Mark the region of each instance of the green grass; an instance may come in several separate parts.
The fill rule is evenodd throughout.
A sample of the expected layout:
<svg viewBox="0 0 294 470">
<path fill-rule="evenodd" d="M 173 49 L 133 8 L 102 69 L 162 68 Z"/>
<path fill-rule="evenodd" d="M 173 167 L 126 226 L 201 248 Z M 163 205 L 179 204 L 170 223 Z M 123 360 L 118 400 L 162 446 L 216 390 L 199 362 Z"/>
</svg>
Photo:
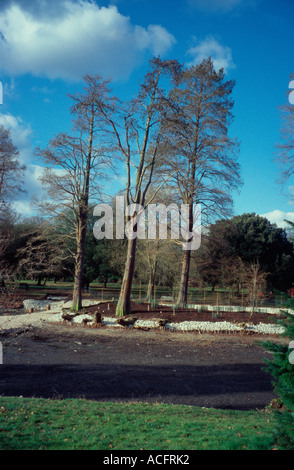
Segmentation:
<svg viewBox="0 0 294 470">
<path fill-rule="evenodd" d="M 269 410 L 243 412 L 164 404 L 98 402 L 74 399 L 54 400 L 14 397 L 0 397 L 0 450 L 220 450 L 247 450 L 264 449 L 270 441 L 274 426 L 274 414 Z"/>
</svg>

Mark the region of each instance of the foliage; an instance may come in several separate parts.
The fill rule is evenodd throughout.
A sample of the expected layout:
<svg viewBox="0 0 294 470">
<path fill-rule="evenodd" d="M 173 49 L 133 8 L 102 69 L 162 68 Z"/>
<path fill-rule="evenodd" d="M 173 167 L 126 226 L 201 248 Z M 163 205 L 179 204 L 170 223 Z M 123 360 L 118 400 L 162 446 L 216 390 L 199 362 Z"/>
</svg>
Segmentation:
<svg viewBox="0 0 294 470">
<path fill-rule="evenodd" d="M 76 242 L 70 221 L 70 213 L 62 222 L 57 218 L 50 223 L 40 218 L 31 218 L 19 220 L 13 220 L 8 224 L 0 224 L 0 235 L 2 243 L 0 253 L 0 275 L 3 280 L 11 278 L 38 280 L 39 284 L 43 280 L 73 279 L 74 273 L 74 258 L 76 250 Z M 110 257 L 112 250 L 112 240 L 95 240 L 93 233 L 93 217 L 90 212 L 88 220 L 88 226 L 85 247 L 83 282 L 83 287 L 87 287 L 93 281 L 107 282 L 118 277 L 118 270 L 110 263 Z"/>
<path fill-rule="evenodd" d="M 93 235 L 93 233 L 89 230 L 86 238 L 84 262 L 83 281 L 84 287 L 89 287 L 89 284 L 95 280 L 103 283 L 105 288 L 109 280 L 117 280 L 119 276 L 118 270 L 111 266 L 110 260 L 111 246 L 111 241 L 105 239 L 101 240 L 96 240 Z"/>
<path fill-rule="evenodd" d="M 42 244 L 46 243 L 46 236 L 44 231 L 42 236 L 42 222 L 39 218 L 17 219 L 13 218 L 7 223 L 0 225 L 0 237 L 5 239 L 0 251 L 0 269 L 3 277 L 7 279 L 15 277 L 19 278 L 28 275 L 37 278 L 39 274 L 43 277 L 40 258 L 43 258 L 47 265 L 46 270 L 51 269 L 50 265 L 57 252 L 55 248 L 51 246 L 52 250 L 52 258 L 46 253 L 42 253 Z M 34 260 L 39 264 L 38 275 L 29 271 L 29 265 Z M 28 246 L 32 242 L 35 237 L 34 249 L 28 250 Z M 36 241 L 39 236 L 39 243 Z M 47 255 L 47 263 L 45 258 Z M 45 272 L 45 265 L 43 265 L 43 266 Z"/>
<path fill-rule="evenodd" d="M 64 239 L 58 236 L 53 226 L 47 222 L 40 222 L 36 225 L 30 226 L 28 230 L 21 234 L 20 240 L 22 245 L 16 252 L 18 263 L 16 270 L 17 273 L 23 277 L 36 280 L 36 278 L 40 284 L 42 278 L 46 279 L 52 277 L 56 278 L 63 270 L 63 261 L 67 258 L 65 252 L 65 246 Z"/>
<path fill-rule="evenodd" d="M 286 231 L 273 224 L 267 219 L 253 213 L 236 216 L 228 220 L 222 219 L 217 221 L 209 227 L 209 234 L 204 236 L 202 247 L 197 254 L 200 272 L 205 280 L 213 285 L 215 285 L 223 279 L 223 269 L 228 260 L 241 260 L 243 264 L 251 265 L 258 263 L 262 272 L 268 273 L 267 280 L 269 289 L 278 289 L 284 291 L 291 286 L 294 279 L 294 259 L 293 244 L 287 237 Z"/>
<path fill-rule="evenodd" d="M 274 443 L 277 448 L 281 450 L 294 450 L 294 364 L 290 362 L 289 356 L 292 350 L 288 345 L 277 344 L 269 341 L 264 343 L 264 347 L 273 354 L 273 360 L 266 360 L 267 366 L 267 371 L 272 375 L 275 391 L 283 403 L 283 410 L 276 410 L 276 427 L 274 435 Z M 294 339 L 294 315 L 284 312 L 284 318 L 278 321 L 284 328 L 284 336 L 289 338 L 289 342 Z M 290 300 L 289 307 L 294 308 L 293 301 Z"/>
<path fill-rule="evenodd" d="M 230 245 L 234 252 L 240 255 L 246 261 L 258 261 L 265 271 L 270 272 L 274 271 L 275 263 L 280 264 L 281 259 L 283 254 L 292 257 L 291 260 L 293 264 L 293 244 L 287 239 L 287 235 L 285 230 L 274 225 L 267 219 L 254 213 L 233 217 L 231 221 L 234 225 L 237 228 L 229 238 Z M 276 275 L 273 272 L 273 281 Z"/>
</svg>

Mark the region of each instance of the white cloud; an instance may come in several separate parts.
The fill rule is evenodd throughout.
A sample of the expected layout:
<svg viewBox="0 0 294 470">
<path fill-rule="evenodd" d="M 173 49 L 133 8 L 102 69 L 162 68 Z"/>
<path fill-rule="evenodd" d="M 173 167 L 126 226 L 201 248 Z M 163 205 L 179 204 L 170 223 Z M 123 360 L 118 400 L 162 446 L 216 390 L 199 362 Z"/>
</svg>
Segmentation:
<svg viewBox="0 0 294 470">
<path fill-rule="evenodd" d="M 210 12 L 229 12 L 234 10 L 238 7 L 242 6 L 246 6 L 246 7 L 255 5 L 256 0 L 188 0 L 189 4 L 193 7 L 202 10 Z"/>
<path fill-rule="evenodd" d="M 30 200 L 17 200 L 13 202 L 12 206 L 14 211 L 18 214 L 23 217 L 32 217 L 37 215 L 36 211 L 35 211 L 33 206 Z"/>
<path fill-rule="evenodd" d="M 187 55 L 191 56 L 192 60 L 187 64 L 188 66 L 195 65 L 199 64 L 202 60 L 206 58 L 211 57 L 216 71 L 223 68 L 226 73 L 231 69 L 236 68 L 232 58 L 232 52 L 230 48 L 223 45 L 212 36 L 208 36 L 200 42 L 195 46 L 190 48 L 187 52 Z"/>
<path fill-rule="evenodd" d="M 267 218 L 270 222 L 275 224 L 280 228 L 284 228 L 289 229 L 289 224 L 286 223 L 284 219 L 289 220 L 294 222 L 294 212 L 286 212 L 279 210 L 273 210 L 273 211 L 263 214 L 261 214 L 261 216 Z"/>
<path fill-rule="evenodd" d="M 126 78 L 138 62 L 143 58 L 146 53 L 154 55 L 163 54 L 175 43 L 175 39 L 166 29 L 159 25 L 150 25 L 146 28 L 132 24 L 130 18 L 120 14 L 116 6 L 100 7 L 90 0 L 64 0 L 60 3 L 64 6 L 61 15 L 43 14 L 34 14 L 22 4 L 12 3 L 1 12 L 0 19 L 0 46 L 1 68 L 5 73 L 12 75 L 31 73 L 37 76 L 44 76 L 52 79 L 57 78 L 72 80 L 80 80 L 85 73 L 94 74 L 115 78 Z"/>
</svg>

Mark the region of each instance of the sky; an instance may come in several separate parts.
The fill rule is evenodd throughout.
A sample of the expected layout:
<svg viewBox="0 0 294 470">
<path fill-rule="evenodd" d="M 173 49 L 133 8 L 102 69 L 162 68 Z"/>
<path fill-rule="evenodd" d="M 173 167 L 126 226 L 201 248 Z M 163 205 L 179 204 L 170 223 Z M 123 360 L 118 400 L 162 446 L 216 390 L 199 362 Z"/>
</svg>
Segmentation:
<svg viewBox="0 0 294 470">
<path fill-rule="evenodd" d="M 294 183 L 290 179 L 284 187 L 278 184 L 279 169 L 275 161 L 276 145 L 280 142 L 281 114 L 279 107 L 289 103 L 290 74 L 294 72 L 294 4 L 293 0 L 62 0 L 0 0 L 0 78 L 3 88 L 3 98 L 0 102 L 0 124 L 10 129 L 12 138 L 20 153 L 20 161 L 26 165 L 25 184 L 26 192 L 14 204 L 15 209 L 26 218 L 34 213 L 30 198 L 43 190 L 39 178 L 42 169 L 39 162 L 34 159 L 34 150 L 37 146 L 46 147 L 50 139 L 59 132 L 71 130 L 70 95 L 82 90 L 84 74 L 97 74 L 106 79 L 111 77 L 114 93 L 125 99 L 132 97 L 147 69 L 149 59 L 159 55 L 164 59 L 176 59 L 186 66 L 199 64 L 203 58 L 210 56 L 216 69 L 224 68 L 227 80 L 235 80 L 234 95 L 234 121 L 230 128 L 230 135 L 240 141 L 239 161 L 243 183 L 239 192 L 233 193 L 234 215 L 253 212 L 266 217 L 280 227 L 285 227 L 284 218 L 294 220 L 294 197 L 291 193 Z M 114 183 L 115 190 L 119 188 L 119 178 Z"/>
</svg>

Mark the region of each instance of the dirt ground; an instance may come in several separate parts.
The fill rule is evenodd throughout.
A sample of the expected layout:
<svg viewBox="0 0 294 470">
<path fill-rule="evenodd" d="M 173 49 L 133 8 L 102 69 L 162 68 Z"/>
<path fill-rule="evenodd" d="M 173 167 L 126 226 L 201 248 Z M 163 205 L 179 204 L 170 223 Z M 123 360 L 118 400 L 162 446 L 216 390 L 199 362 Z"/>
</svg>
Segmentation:
<svg viewBox="0 0 294 470">
<path fill-rule="evenodd" d="M 12 396 L 58 398 L 82 398 L 101 401 L 128 401 L 161 402 L 197 406 L 244 410 L 265 408 L 275 396 L 273 391 L 272 378 L 264 369 L 265 365 L 264 359 L 271 357 L 260 344 L 267 339 L 280 342 L 288 341 L 277 336 L 230 334 L 202 334 L 194 332 L 174 332 L 161 329 L 149 330 L 140 330 L 121 327 L 107 327 L 91 328 L 83 325 L 75 326 L 68 324 L 45 324 L 41 327 L 26 326 L 1 332 L 0 338 L 3 348 L 3 363 L 0 367 L 0 396 Z M 172 315 L 172 321 L 196 320 L 231 321 L 230 315 L 234 315 L 233 321 L 248 321 L 247 316 L 233 314 L 223 315 L 219 318 L 212 318 L 212 313 L 178 312 L 175 316 L 171 311 L 161 307 L 158 311 L 140 308 L 131 312 L 138 318 L 168 318 Z M 255 315 L 252 322 L 274 322 L 271 315 Z M 104 315 L 112 316 L 111 305 L 102 303 L 99 308 L 105 310 Z"/>
<path fill-rule="evenodd" d="M 256 312 L 251 316 L 250 312 L 216 312 L 206 311 L 198 312 L 189 308 L 173 310 L 171 306 L 166 306 L 162 305 L 155 307 L 153 307 L 146 303 L 140 303 L 132 302 L 131 305 L 132 310 L 130 315 L 126 316 L 127 318 L 131 316 L 140 319 L 162 319 L 166 321 L 176 323 L 186 321 L 208 321 L 213 322 L 224 321 L 236 323 L 244 323 L 244 322 L 253 324 L 264 323 L 274 323 L 274 316 L 270 314 Z M 85 313 L 93 314 L 97 310 L 102 316 L 115 317 L 115 313 L 116 305 L 112 302 L 106 301 L 95 306 L 87 307 L 84 309 Z"/>
</svg>

